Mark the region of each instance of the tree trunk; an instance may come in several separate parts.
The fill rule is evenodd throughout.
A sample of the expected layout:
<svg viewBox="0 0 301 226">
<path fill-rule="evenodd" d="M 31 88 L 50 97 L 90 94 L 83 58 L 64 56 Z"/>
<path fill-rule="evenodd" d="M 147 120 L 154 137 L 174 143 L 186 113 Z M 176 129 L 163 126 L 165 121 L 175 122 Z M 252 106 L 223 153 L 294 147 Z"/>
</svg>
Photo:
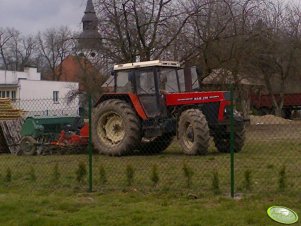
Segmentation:
<svg viewBox="0 0 301 226">
<path fill-rule="evenodd" d="M 242 114 L 245 119 L 249 119 L 250 106 L 250 102 L 249 89 L 248 87 L 239 87 L 239 92 L 241 108 Z"/>
</svg>

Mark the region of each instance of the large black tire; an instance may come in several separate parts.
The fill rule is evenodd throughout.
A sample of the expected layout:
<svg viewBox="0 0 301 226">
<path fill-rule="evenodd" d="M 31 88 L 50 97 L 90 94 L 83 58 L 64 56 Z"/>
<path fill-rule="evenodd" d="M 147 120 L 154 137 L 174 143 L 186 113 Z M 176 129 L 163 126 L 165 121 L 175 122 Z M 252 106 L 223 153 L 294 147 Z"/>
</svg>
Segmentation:
<svg viewBox="0 0 301 226">
<path fill-rule="evenodd" d="M 157 154 L 162 152 L 167 149 L 172 142 L 173 142 L 174 136 L 173 136 L 169 134 L 165 134 L 163 135 L 152 139 L 148 139 L 142 138 L 142 140 L 141 144 L 139 148 L 140 153 L 147 154 Z"/>
<path fill-rule="evenodd" d="M 209 142 L 210 137 L 208 124 L 206 118 L 200 110 L 196 109 L 190 109 L 183 112 L 180 117 L 178 125 L 178 132 L 179 142 L 182 148 L 184 153 L 188 155 L 206 154 L 208 152 Z"/>
<path fill-rule="evenodd" d="M 95 148 L 99 153 L 108 155 L 119 156 L 127 154 L 134 150 L 138 145 L 141 141 L 141 125 L 140 120 L 135 112 L 129 104 L 124 101 L 116 99 L 112 99 L 103 102 L 96 108 L 93 114 L 92 129 L 92 135 L 93 143 Z"/>
<path fill-rule="evenodd" d="M 219 130 L 213 135 L 215 145 L 218 151 L 224 153 L 230 153 L 230 134 L 231 133 Z M 241 125 L 235 126 L 234 131 L 234 152 L 237 153 L 241 151 L 244 145 L 245 139 L 245 128 L 244 124 L 239 124 Z"/>
<path fill-rule="evenodd" d="M 37 150 L 37 142 L 34 138 L 29 136 L 26 136 L 22 138 L 20 144 L 20 149 L 22 153 L 23 154 L 28 156 L 35 155 Z"/>
</svg>

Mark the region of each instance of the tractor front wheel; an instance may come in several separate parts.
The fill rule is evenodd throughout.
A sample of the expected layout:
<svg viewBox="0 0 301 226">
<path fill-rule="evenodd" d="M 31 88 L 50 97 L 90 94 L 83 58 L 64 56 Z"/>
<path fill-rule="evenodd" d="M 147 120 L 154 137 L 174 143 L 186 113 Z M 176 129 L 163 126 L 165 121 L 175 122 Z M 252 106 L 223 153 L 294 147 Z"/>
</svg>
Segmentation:
<svg viewBox="0 0 301 226">
<path fill-rule="evenodd" d="M 208 150 L 210 137 L 208 124 L 206 118 L 202 112 L 198 109 L 188 109 L 181 114 L 178 125 L 178 132 L 179 142 L 185 154 L 189 155 L 206 154 Z"/>
<path fill-rule="evenodd" d="M 22 138 L 20 144 L 20 149 L 22 153 L 23 154 L 28 156 L 36 154 L 37 148 L 37 142 L 34 138 L 29 136 L 26 136 Z"/>
<path fill-rule="evenodd" d="M 141 140 L 141 126 L 140 121 L 137 115 L 130 105 L 124 101 L 116 99 L 112 99 L 103 102 L 97 107 L 93 116 L 92 130 L 92 135 L 94 146 L 98 151 L 99 153 L 109 155 L 118 156 L 122 155 L 127 154 L 132 151 L 137 147 Z"/>
</svg>

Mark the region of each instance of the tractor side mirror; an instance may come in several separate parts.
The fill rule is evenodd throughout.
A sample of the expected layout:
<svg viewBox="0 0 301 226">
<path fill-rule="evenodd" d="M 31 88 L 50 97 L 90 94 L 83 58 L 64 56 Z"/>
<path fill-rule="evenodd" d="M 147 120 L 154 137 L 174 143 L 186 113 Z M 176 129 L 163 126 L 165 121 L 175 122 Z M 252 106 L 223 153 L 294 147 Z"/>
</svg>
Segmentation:
<svg viewBox="0 0 301 226">
<path fill-rule="evenodd" d="M 115 71 L 113 69 L 111 72 L 111 76 L 115 76 Z"/>
</svg>

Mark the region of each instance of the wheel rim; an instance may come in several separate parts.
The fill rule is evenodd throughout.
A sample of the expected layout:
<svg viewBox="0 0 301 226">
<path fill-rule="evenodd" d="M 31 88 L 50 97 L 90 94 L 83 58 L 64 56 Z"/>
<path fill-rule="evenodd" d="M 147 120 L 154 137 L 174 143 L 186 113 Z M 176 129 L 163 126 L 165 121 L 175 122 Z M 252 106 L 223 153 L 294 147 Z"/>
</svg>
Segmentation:
<svg viewBox="0 0 301 226">
<path fill-rule="evenodd" d="M 194 133 L 192 125 L 189 123 L 188 122 L 185 126 L 184 134 L 183 139 L 184 143 L 187 148 L 192 148 L 194 143 Z"/>
<path fill-rule="evenodd" d="M 100 117 L 97 123 L 97 134 L 100 139 L 106 144 L 112 146 L 113 146 L 119 143 L 124 139 L 125 135 L 125 129 L 122 117 L 114 112 L 108 112 Z"/>
<path fill-rule="evenodd" d="M 36 145 L 29 140 L 28 139 L 24 139 L 21 144 L 21 150 L 22 150 L 24 154 L 32 154 L 33 150 L 34 151 L 35 146 Z"/>
</svg>

